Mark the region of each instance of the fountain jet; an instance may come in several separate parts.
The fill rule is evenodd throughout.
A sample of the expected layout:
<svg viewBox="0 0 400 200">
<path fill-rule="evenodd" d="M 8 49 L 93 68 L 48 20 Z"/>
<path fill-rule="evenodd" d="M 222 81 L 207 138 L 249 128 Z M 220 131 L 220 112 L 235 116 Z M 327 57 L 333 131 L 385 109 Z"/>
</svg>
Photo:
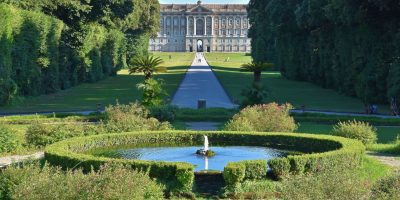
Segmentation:
<svg viewBox="0 0 400 200">
<path fill-rule="evenodd" d="M 208 137 L 206 136 L 204 136 L 204 151 L 208 151 L 209 149 L 209 144 Z"/>
<path fill-rule="evenodd" d="M 207 136 L 204 136 L 204 148 L 202 149 L 197 150 L 196 153 L 196 154 L 201 155 L 207 157 L 211 157 L 215 155 L 215 152 L 211 151 L 209 148 L 209 141 Z"/>
</svg>

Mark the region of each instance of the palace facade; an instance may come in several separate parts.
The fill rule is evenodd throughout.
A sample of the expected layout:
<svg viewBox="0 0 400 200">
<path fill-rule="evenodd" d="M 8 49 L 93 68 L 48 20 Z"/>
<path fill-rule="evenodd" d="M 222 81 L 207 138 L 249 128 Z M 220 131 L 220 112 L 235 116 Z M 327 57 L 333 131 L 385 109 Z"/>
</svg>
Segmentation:
<svg viewBox="0 0 400 200">
<path fill-rule="evenodd" d="M 161 4 L 161 27 L 157 37 L 150 40 L 149 51 L 176 52 L 251 52 L 251 41 L 248 37 L 249 24 L 247 16 L 247 5 L 241 4 L 203 4 L 200 0 L 195 4 Z"/>
</svg>

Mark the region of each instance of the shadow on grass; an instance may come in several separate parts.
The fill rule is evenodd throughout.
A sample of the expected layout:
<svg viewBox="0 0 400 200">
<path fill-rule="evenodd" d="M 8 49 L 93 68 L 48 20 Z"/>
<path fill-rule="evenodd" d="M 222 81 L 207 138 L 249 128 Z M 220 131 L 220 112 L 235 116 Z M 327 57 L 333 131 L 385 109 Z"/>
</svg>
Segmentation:
<svg viewBox="0 0 400 200">
<path fill-rule="evenodd" d="M 244 71 L 243 71 L 239 68 L 221 67 L 223 66 L 211 66 L 212 69 L 215 70 L 223 71 L 228 72 L 246 72 Z"/>
<path fill-rule="evenodd" d="M 182 71 L 187 69 L 189 67 L 185 66 L 174 66 L 172 67 L 167 67 L 168 71 L 175 70 L 182 70 Z"/>
</svg>

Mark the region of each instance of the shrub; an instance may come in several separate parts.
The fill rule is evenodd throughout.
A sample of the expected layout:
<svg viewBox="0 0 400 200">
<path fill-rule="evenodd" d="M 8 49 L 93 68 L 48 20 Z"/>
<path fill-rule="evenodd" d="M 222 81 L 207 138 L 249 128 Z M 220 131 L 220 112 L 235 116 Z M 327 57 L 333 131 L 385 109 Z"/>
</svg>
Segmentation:
<svg viewBox="0 0 400 200">
<path fill-rule="evenodd" d="M 365 122 L 360 122 L 353 120 L 355 121 L 341 122 L 334 126 L 333 131 L 332 130 L 333 135 L 359 140 L 364 144 L 366 145 L 375 143 L 377 140 L 377 135 L 376 131 L 378 131 L 374 127 Z"/>
<path fill-rule="evenodd" d="M 4 153 L 11 152 L 15 150 L 20 146 L 20 142 L 15 134 L 13 130 L 6 126 L 0 124 L 0 153 Z"/>
<path fill-rule="evenodd" d="M 132 131 L 155 130 L 168 130 L 173 128 L 168 122 L 160 122 L 154 118 L 150 118 L 149 115 L 150 115 L 149 110 L 137 103 L 132 103 L 128 105 L 116 104 L 118 105 L 112 105 L 107 107 L 105 112 L 105 116 L 104 127 L 107 132 L 125 132 Z"/>
<path fill-rule="evenodd" d="M 241 183 L 244 181 L 246 170 L 244 163 L 238 162 L 234 163 L 228 163 L 228 165 L 224 168 L 223 175 L 224 180 L 227 188 L 225 189 L 229 191 L 234 191 L 238 188 L 239 188 Z"/>
<path fill-rule="evenodd" d="M 279 159 L 275 159 L 269 160 L 268 164 L 271 170 L 274 177 L 277 178 L 287 177 L 289 175 L 291 167 L 290 162 L 288 159 L 284 158 L 277 158 Z"/>
<path fill-rule="evenodd" d="M 165 106 L 161 106 L 149 107 L 151 117 L 155 118 L 161 122 L 173 122 L 175 119 L 178 108 L 174 106 L 168 105 L 163 105 Z"/>
<path fill-rule="evenodd" d="M 373 186 L 372 191 L 372 198 L 370 199 L 389 200 L 396 199 L 400 199 L 400 174 L 395 174 L 397 175 L 387 177 L 380 180 Z"/>
<path fill-rule="evenodd" d="M 272 104 L 259 105 L 248 107 L 242 110 L 237 114 L 225 125 L 225 130 L 236 131 L 248 131 L 271 132 L 292 132 L 296 130 L 297 126 L 293 118 L 289 116 L 289 110 L 292 108 L 291 105 L 287 104 L 280 106 L 275 103 L 270 103 Z"/>
<path fill-rule="evenodd" d="M 252 160 L 250 161 L 242 161 L 244 164 L 246 169 L 245 172 L 245 179 L 248 180 L 254 180 L 261 179 L 266 177 L 267 169 L 267 161 L 265 160 Z"/>
<path fill-rule="evenodd" d="M 356 173 L 341 171 L 332 170 L 322 173 L 309 175 L 295 176 L 285 180 L 278 186 L 277 190 L 279 193 L 280 199 L 300 200 L 309 199 L 321 200 L 330 199 L 365 199 L 368 195 L 369 191 L 364 182 L 360 179 Z"/>
<path fill-rule="evenodd" d="M 238 189 L 241 183 L 246 180 L 256 180 L 264 178 L 266 176 L 267 168 L 267 162 L 264 160 L 253 160 L 251 161 L 231 162 L 224 168 L 223 175 L 225 182 L 226 186 L 226 190 L 231 192 L 235 192 L 236 189 Z"/>
<path fill-rule="evenodd" d="M 267 96 L 267 92 L 264 88 L 261 83 L 253 83 L 252 86 L 247 88 L 242 91 L 241 95 L 245 97 L 241 105 L 241 108 L 244 108 L 248 106 L 251 106 L 264 103 L 264 99 L 265 100 Z"/>
<path fill-rule="evenodd" d="M 156 80 L 151 78 L 146 80 L 143 83 L 137 84 L 138 91 L 139 90 L 143 92 L 142 103 L 143 105 L 148 106 L 160 106 L 164 104 L 164 96 L 167 95 L 167 94 L 163 88 L 164 83 L 163 83 L 162 79 Z"/>
<path fill-rule="evenodd" d="M 163 188 L 158 185 L 145 174 L 122 167 L 109 165 L 102 167 L 100 171 L 96 172 L 92 172 L 85 174 L 78 170 L 65 172 L 53 167 L 44 166 L 43 168 L 36 164 L 18 168 L 9 168 L 3 171 L 0 181 L 0 199 L 24 199 L 28 200 L 33 199 L 114 199 L 163 199 Z"/>
<path fill-rule="evenodd" d="M 28 144 L 34 146 L 39 147 L 43 147 L 56 142 L 70 138 L 75 137 L 93 135 L 102 132 L 100 128 L 93 125 L 75 123 L 67 124 L 51 124 L 35 123 L 29 126 L 25 136 Z"/>
</svg>

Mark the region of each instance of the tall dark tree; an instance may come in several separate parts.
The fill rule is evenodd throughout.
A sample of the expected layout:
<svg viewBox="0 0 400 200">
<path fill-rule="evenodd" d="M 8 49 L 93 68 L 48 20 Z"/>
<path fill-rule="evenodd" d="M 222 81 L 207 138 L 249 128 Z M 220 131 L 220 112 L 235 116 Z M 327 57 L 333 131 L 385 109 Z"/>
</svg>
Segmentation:
<svg viewBox="0 0 400 200">
<path fill-rule="evenodd" d="M 326 88 L 332 88 L 350 96 L 354 96 L 363 100 L 365 104 L 386 103 L 392 100 L 394 96 L 399 96 L 397 88 L 398 84 L 395 75 L 400 49 L 399 37 L 400 33 L 400 4 L 395 0 L 359 1 L 333 0 L 251 0 L 248 7 L 251 26 L 249 35 L 252 39 L 252 58 L 258 62 L 273 62 L 286 78 L 311 82 Z"/>
</svg>

